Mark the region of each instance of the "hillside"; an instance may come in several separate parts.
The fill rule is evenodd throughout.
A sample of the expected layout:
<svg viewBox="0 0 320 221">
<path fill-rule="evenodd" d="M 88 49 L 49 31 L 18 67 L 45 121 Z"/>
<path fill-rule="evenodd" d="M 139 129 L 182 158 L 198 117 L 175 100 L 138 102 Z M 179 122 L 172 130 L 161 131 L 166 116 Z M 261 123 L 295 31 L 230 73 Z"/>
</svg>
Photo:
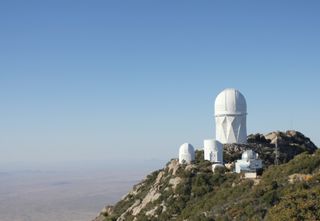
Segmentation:
<svg viewBox="0 0 320 221">
<path fill-rule="evenodd" d="M 253 180 L 245 179 L 239 174 L 222 169 L 212 173 L 211 163 L 203 160 L 203 151 L 196 151 L 196 159 L 193 165 L 179 165 L 176 159 L 171 160 L 163 169 L 154 172 L 149 175 L 140 183 L 134 186 L 132 191 L 130 192 L 114 206 L 107 206 L 94 221 L 132 221 L 157 220 L 161 221 L 172 220 L 205 221 L 214 220 L 320 220 L 320 152 L 310 140 L 301 133 L 293 131 L 286 132 L 274 132 L 265 136 L 258 134 L 248 136 L 248 145 L 225 145 L 225 158 L 230 162 L 239 156 L 244 149 L 249 148 L 255 149 L 266 162 L 264 171 L 261 177 Z M 281 165 L 271 165 L 274 161 L 274 138 L 278 138 Z"/>
</svg>

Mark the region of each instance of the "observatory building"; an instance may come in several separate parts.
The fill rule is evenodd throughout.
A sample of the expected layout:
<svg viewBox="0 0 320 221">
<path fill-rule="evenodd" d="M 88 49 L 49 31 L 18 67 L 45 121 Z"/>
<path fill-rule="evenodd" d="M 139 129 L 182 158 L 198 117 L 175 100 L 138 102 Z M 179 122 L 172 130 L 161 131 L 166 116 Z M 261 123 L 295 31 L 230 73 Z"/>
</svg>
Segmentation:
<svg viewBox="0 0 320 221">
<path fill-rule="evenodd" d="M 247 130 L 246 126 L 247 106 L 244 95 L 238 90 L 231 88 L 227 88 L 218 94 L 215 100 L 215 115 L 216 135 L 215 139 L 210 139 L 204 140 L 204 159 L 212 163 L 212 170 L 215 171 L 215 169 L 224 167 L 223 162 L 223 144 L 230 144 L 234 143 L 241 144 L 247 143 Z M 245 176 L 250 173 L 256 175 L 256 171 L 262 168 L 262 161 L 258 159 L 258 154 L 249 149 L 242 154 L 242 159 L 236 162 L 236 173 L 245 172 Z M 182 164 L 186 163 L 189 164 L 195 159 L 195 152 L 193 146 L 188 143 L 183 143 L 179 150 L 179 163 Z"/>
<path fill-rule="evenodd" d="M 230 88 L 231 89 L 226 89 L 221 92 L 216 98 L 215 103 L 215 112 L 216 134 L 216 139 L 223 144 L 232 143 L 246 143 L 247 141 L 246 117 L 247 113 L 247 107 L 245 98 L 238 90 Z"/>
<path fill-rule="evenodd" d="M 212 139 L 206 139 L 208 140 L 204 140 L 204 159 L 216 164 L 223 164 L 223 146 L 219 141 Z"/>
<path fill-rule="evenodd" d="M 258 169 L 261 169 L 262 167 L 262 160 L 259 160 L 258 158 L 258 154 L 256 153 L 252 150 L 246 150 L 246 151 L 242 153 L 242 158 L 241 160 L 237 160 L 235 164 L 235 169 L 236 173 L 242 173 L 240 172 L 249 173 L 256 173 Z"/>
<path fill-rule="evenodd" d="M 195 153 L 194 148 L 191 144 L 187 143 L 185 143 L 181 145 L 179 149 L 179 163 L 181 164 L 185 164 L 183 163 L 190 164 L 193 160 L 194 162 L 195 157 Z"/>
</svg>

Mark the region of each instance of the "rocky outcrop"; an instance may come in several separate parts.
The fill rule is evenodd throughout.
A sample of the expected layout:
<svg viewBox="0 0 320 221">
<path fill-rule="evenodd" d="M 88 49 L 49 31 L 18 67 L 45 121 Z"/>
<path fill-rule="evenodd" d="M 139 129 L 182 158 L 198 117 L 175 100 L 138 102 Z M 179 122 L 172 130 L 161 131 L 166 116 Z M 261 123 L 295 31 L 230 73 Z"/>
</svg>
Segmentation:
<svg viewBox="0 0 320 221">
<path fill-rule="evenodd" d="M 256 203 L 257 196 L 265 194 L 263 197 L 268 201 L 272 195 L 275 188 L 282 188 L 287 182 L 293 185 L 299 182 L 309 182 L 315 179 L 313 175 L 305 173 L 305 171 L 319 171 L 318 164 L 320 168 L 320 151 L 316 152 L 317 148 L 310 140 L 301 133 L 296 131 L 290 131 L 282 132 L 278 131 L 264 135 L 260 134 L 248 135 L 248 144 L 228 144 L 224 145 L 224 160 L 229 169 L 227 173 L 223 170 L 213 174 L 211 168 L 211 163 L 203 160 L 203 151 L 196 150 L 196 158 L 193 164 L 185 165 L 180 165 L 177 159 L 172 160 L 162 169 L 154 172 L 149 175 L 141 182 L 133 187 L 133 189 L 114 206 L 107 206 L 94 221 L 130 221 L 149 220 L 153 221 L 172 220 L 215 220 L 222 217 L 226 220 L 234 220 L 237 215 L 241 213 L 246 205 L 240 207 L 240 204 L 246 203 L 248 199 L 246 194 L 251 194 L 250 208 L 252 211 L 256 208 L 263 208 L 255 212 L 260 214 L 256 220 L 261 220 L 266 213 L 265 208 L 273 204 L 262 204 L 256 207 Z M 240 158 L 242 153 L 247 149 L 252 149 L 258 153 L 264 164 L 266 171 L 266 177 L 262 176 L 261 180 L 253 181 L 244 180 L 240 175 L 232 173 L 232 170 L 234 161 Z M 283 168 L 277 167 L 276 173 L 281 175 L 273 175 L 274 167 L 267 168 L 274 163 L 275 157 L 275 147 L 276 141 L 278 143 L 279 159 L 279 164 L 287 163 L 297 155 L 303 152 L 309 153 L 307 155 L 301 154 L 301 159 L 297 159 L 293 164 Z M 313 165 L 313 169 L 307 169 L 309 164 L 303 164 L 308 158 L 317 160 Z M 273 177 L 283 177 L 282 184 L 278 185 L 277 181 L 269 181 Z M 250 192 L 253 185 L 257 190 Z M 247 220 L 244 214 L 242 220 Z M 301 166 L 297 164 L 302 162 Z"/>
<path fill-rule="evenodd" d="M 118 221 L 125 221 L 125 217 L 129 214 L 133 216 L 135 216 L 141 212 L 148 204 L 153 202 L 159 198 L 161 194 L 159 191 L 162 179 L 164 175 L 164 172 L 162 171 L 159 173 L 158 174 L 155 182 L 141 201 L 141 199 L 136 200 L 134 204 L 125 211 L 117 220 Z M 129 192 L 128 197 L 131 197 L 130 193 Z M 149 211 L 149 215 L 153 213 Z M 136 192 L 140 190 L 138 190 L 133 191 Z"/>
<path fill-rule="evenodd" d="M 109 205 L 105 207 L 105 209 L 104 207 L 100 213 L 93 221 L 103 221 L 106 219 L 104 218 L 112 214 L 113 210 L 113 206 Z"/>
<path fill-rule="evenodd" d="M 258 153 L 260 158 L 262 159 L 265 166 L 268 166 L 274 164 L 276 155 L 276 150 L 275 145 L 277 141 L 278 145 L 278 156 L 279 163 L 285 163 L 291 160 L 295 156 L 303 152 L 313 153 L 317 148 L 312 141 L 301 133 L 293 130 L 288 130 L 290 131 L 282 132 L 278 131 L 269 133 L 265 135 L 261 134 L 253 134 L 248 136 L 248 144 L 224 144 L 224 159 L 226 163 L 230 163 L 240 158 L 242 153 L 243 152 L 248 149 L 251 149 Z"/>
<path fill-rule="evenodd" d="M 106 217 L 111 218 L 108 220 L 123 221 L 128 220 L 128 218 L 131 220 L 137 220 L 139 216 L 142 212 L 148 217 L 157 217 L 157 210 L 166 211 L 167 204 L 166 206 L 163 200 L 160 204 L 159 198 L 166 192 L 172 193 L 182 181 L 182 178 L 177 175 L 178 171 L 182 172 L 181 171 L 182 167 L 179 163 L 177 159 L 173 159 L 168 163 L 164 169 L 155 172 L 149 175 L 140 183 L 134 186 L 132 190 L 125 196 L 121 200 L 115 207 L 109 207 L 104 208 L 100 214 L 94 221 L 103 221 L 107 219 Z M 183 170 L 189 171 L 195 166 L 187 166 L 185 165 Z M 120 211 L 126 207 L 127 207 L 124 211 Z M 115 212 L 118 214 L 114 217 Z M 156 203 L 158 205 L 151 206 Z"/>
<path fill-rule="evenodd" d="M 309 174 L 298 174 L 297 173 L 290 175 L 288 178 L 288 182 L 292 184 L 296 182 L 300 182 L 307 181 L 311 180 L 313 177 L 313 175 Z"/>
</svg>

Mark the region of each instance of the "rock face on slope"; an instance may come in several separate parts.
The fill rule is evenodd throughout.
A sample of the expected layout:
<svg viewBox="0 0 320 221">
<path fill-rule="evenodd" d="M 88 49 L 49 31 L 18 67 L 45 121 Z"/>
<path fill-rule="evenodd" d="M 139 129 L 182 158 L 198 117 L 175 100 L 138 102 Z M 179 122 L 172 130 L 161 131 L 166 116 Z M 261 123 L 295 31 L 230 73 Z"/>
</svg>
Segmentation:
<svg viewBox="0 0 320 221">
<path fill-rule="evenodd" d="M 278 160 L 280 164 L 285 163 L 291 160 L 295 156 L 303 152 L 313 153 L 317 148 L 312 141 L 301 133 L 296 131 L 288 130 L 290 131 L 282 132 L 278 131 L 269 133 L 265 135 L 259 134 L 248 135 L 248 144 L 224 144 L 224 159 L 226 163 L 230 163 L 240 158 L 243 151 L 247 149 L 251 149 L 258 153 L 260 158 L 262 159 L 265 166 L 268 166 L 274 164 L 276 155 L 276 150 L 275 145 L 277 141 L 278 145 Z"/>
<path fill-rule="evenodd" d="M 273 132 L 266 135 L 257 134 L 248 136 L 248 144 L 244 145 L 232 144 L 224 146 L 226 162 L 231 162 L 239 158 L 244 150 L 250 148 L 259 153 L 265 164 L 265 170 L 260 180 L 246 180 L 240 175 L 224 169 L 220 169 L 212 174 L 211 163 L 203 160 L 203 151 L 196 151 L 196 158 L 194 164 L 188 165 L 180 165 L 176 159 L 171 160 L 163 169 L 154 172 L 149 175 L 140 183 L 134 186 L 132 190 L 114 206 L 107 206 L 94 221 L 142 221 L 147 220 L 156 221 L 179 220 L 183 221 L 214 220 L 275 220 L 293 220 L 294 216 L 300 214 L 299 220 L 317 220 L 320 216 L 320 171 L 320 152 L 310 139 L 295 130 L 285 132 Z M 280 166 L 273 165 L 275 155 L 274 151 L 276 138 L 278 143 Z M 310 197 L 315 204 L 312 208 L 306 207 L 303 199 Z M 287 204 L 297 209 L 294 215 Z M 294 197 L 295 201 L 291 204 L 290 197 Z M 302 191 L 302 195 L 297 194 Z"/>
</svg>

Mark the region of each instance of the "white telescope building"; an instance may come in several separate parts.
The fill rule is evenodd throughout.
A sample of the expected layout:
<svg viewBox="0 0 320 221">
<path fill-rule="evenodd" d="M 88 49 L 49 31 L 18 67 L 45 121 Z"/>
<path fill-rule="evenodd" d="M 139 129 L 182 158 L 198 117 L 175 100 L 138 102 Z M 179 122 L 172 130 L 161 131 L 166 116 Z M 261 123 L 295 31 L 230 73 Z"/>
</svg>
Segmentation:
<svg viewBox="0 0 320 221">
<path fill-rule="evenodd" d="M 208 140 L 204 140 L 204 159 L 217 164 L 222 164 L 223 162 L 223 146 L 219 141 L 212 139 L 206 139 Z"/>
<path fill-rule="evenodd" d="M 216 97 L 215 104 L 215 112 L 216 134 L 216 139 L 223 144 L 232 143 L 246 143 L 247 141 L 246 114 L 247 116 L 247 106 L 245 98 L 237 89 L 229 88 L 224 90 Z"/>
<path fill-rule="evenodd" d="M 262 168 L 262 160 L 258 159 L 258 154 L 256 153 L 252 150 L 247 150 L 242 154 L 242 158 L 241 160 L 237 160 L 235 164 L 235 169 L 236 173 L 240 173 L 242 172 L 247 173 L 254 172 L 254 174 L 257 170 Z"/>
<path fill-rule="evenodd" d="M 195 160 L 195 153 L 194 148 L 191 144 L 187 143 L 185 143 L 181 145 L 179 149 L 179 163 L 181 164 L 185 164 L 183 163 L 189 164 L 193 161 Z"/>
</svg>

